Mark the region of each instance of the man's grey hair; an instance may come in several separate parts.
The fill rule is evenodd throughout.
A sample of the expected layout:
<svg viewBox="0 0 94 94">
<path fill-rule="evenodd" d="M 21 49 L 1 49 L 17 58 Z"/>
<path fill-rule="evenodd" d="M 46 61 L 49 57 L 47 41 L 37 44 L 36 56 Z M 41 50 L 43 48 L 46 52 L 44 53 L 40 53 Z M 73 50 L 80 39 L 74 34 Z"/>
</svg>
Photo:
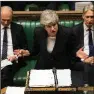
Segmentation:
<svg viewBox="0 0 94 94">
<path fill-rule="evenodd" d="M 40 18 L 40 23 L 43 25 L 55 24 L 59 22 L 59 17 L 58 16 L 54 10 L 44 10 L 41 15 Z"/>
<path fill-rule="evenodd" d="M 84 7 L 83 12 L 84 15 L 88 10 L 94 11 L 94 4 L 90 4 L 90 5 Z"/>
</svg>

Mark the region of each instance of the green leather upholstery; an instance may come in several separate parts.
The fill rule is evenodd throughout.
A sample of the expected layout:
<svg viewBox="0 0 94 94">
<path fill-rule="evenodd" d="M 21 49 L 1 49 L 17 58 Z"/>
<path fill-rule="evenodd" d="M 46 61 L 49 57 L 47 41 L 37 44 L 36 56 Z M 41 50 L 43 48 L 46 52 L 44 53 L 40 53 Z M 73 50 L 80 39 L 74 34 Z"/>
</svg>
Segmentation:
<svg viewBox="0 0 94 94">
<path fill-rule="evenodd" d="M 19 70 L 15 75 L 14 80 L 14 85 L 19 86 L 25 86 L 25 84 L 26 80 L 27 72 L 28 71 L 34 68 L 36 63 L 36 59 L 32 57 L 31 60 L 29 60 L 25 61 L 27 65 Z M 40 25 L 40 22 L 38 21 L 30 21 L 26 20 L 28 21 L 14 21 L 17 23 L 22 25 L 26 34 L 28 45 L 28 49 L 31 50 L 33 38 L 34 28 Z M 80 23 L 82 21 L 76 21 L 68 20 L 70 21 L 66 20 L 65 20 L 58 22 L 62 25 L 66 26 L 67 27 L 71 27 Z"/>
</svg>

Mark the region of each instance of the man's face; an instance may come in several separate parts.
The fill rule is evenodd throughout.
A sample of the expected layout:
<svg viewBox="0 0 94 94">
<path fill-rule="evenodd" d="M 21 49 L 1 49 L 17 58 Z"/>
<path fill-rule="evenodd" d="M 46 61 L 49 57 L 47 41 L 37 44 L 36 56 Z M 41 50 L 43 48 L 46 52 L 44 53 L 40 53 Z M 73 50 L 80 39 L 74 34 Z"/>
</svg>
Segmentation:
<svg viewBox="0 0 94 94">
<path fill-rule="evenodd" d="M 45 29 L 47 32 L 49 37 L 55 37 L 57 33 L 58 29 L 58 24 L 52 24 L 50 25 L 51 24 L 47 25 L 46 24 Z"/>
<path fill-rule="evenodd" d="M 90 28 L 93 24 L 94 26 L 94 11 L 88 10 L 83 16 L 84 22 L 87 26 L 88 27 Z"/>
<path fill-rule="evenodd" d="M 12 14 L 13 13 L 9 12 L 5 11 L 7 12 L 1 12 L 1 24 L 5 27 L 6 27 L 11 23 L 12 19 Z"/>
</svg>

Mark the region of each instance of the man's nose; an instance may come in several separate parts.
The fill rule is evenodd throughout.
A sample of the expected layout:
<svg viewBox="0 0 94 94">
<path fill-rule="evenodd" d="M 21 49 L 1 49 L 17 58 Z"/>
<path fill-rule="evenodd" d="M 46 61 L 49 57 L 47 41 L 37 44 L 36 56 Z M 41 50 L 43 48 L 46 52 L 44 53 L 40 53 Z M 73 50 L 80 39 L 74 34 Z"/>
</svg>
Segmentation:
<svg viewBox="0 0 94 94">
<path fill-rule="evenodd" d="M 9 21 L 5 21 L 5 24 L 9 23 L 7 22 Z"/>
<path fill-rule="evenodd" d="M 90 16 L 88 19 L 89 23 L 90 22 L 93 20 Z"/>
</svg>

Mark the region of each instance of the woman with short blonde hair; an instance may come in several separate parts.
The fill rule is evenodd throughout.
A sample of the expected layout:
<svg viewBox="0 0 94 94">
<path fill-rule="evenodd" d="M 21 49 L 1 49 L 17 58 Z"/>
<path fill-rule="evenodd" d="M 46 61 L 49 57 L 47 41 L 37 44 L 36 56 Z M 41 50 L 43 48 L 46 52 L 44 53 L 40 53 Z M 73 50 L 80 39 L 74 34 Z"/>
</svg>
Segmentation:
<svg viewBox="0 0 94 94">
<path fill-rule="evenodd" d="M 36 56 L 38 55 L 39 57 L 35 67 L 35 69 L 52 69 L 54 67 L 57 69 L 69 69 L 71 67 L 70 64 L 71 60 L 70 62 L 69 54 L 67 54 L 72 52 L 72 44 L 70 44 L 75 42 L 72 42 L 71 37 L 70 39 L 71 35 L 71 31 L 72 32 L 71 28 L 68 28 L 60 25 L 59 22 L 59 18 L 55 11 L 53 10 L 45 10 L 43 11 L 42 12 L 42 13 L 40 17 L 40 22 L 43 26 L 36 27 L 34 31 L 34 35 L 33 39 L 34 38 L 33 42 L 32 51 L 30 53 L 31 56 Z"/>
<path fill-rule="evenodd" d="M 43 25 L 53 24 L 57 24 L 59 22 L 59 18 L 55 11 L 51 10 L 46 10 L 42 12 L 40 19 L 40 23 Z"/>
</svg>

